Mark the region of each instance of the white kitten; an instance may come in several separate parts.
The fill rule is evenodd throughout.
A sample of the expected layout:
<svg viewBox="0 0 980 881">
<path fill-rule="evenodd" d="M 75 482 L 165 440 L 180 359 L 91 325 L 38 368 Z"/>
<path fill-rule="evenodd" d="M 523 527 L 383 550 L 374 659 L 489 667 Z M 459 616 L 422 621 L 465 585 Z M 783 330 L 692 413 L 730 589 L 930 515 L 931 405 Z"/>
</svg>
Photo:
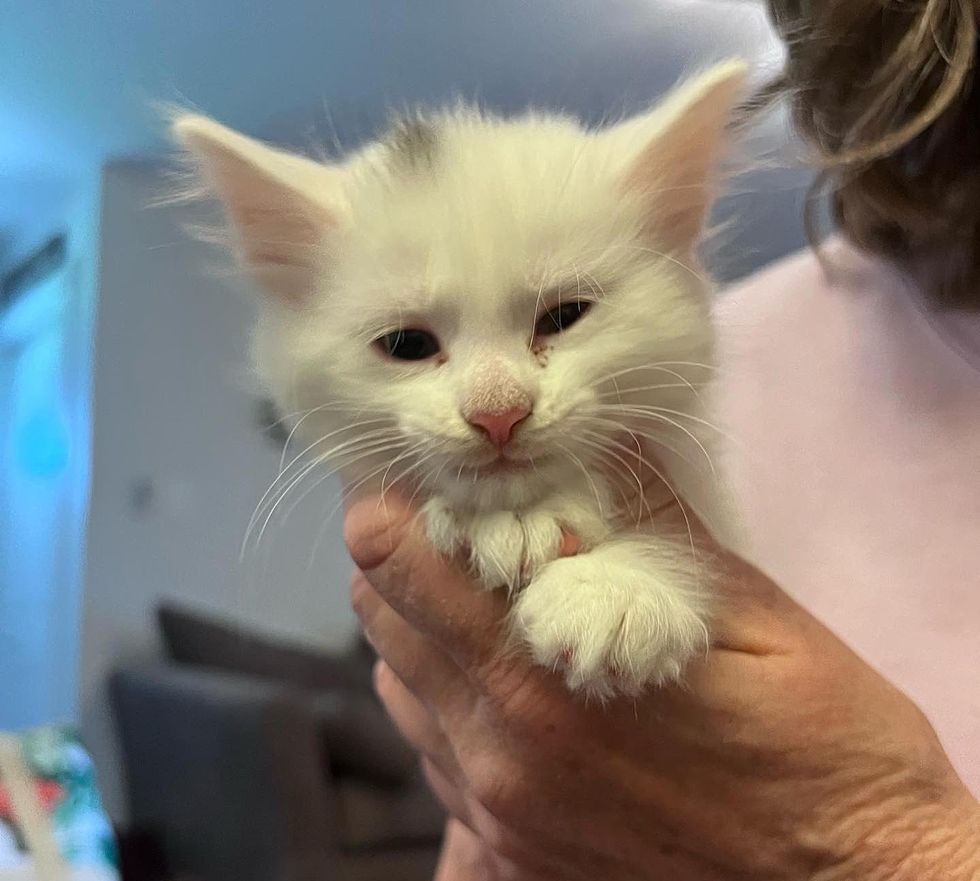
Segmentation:
<svg viewBox="0 0 980 881">
<path fill-rule="evenodd" d="M 713 357 L 708 285 L 696 268 L 695 250 L 711 198 L 712 171 L 724 143 L 726 125 L 745 78 L 745 65 L 729 61 L 688 82 L 649 114 L 595 132 L 554 114 L 498 120 L 468 108 L 411 119 L 340 164 L 326 165 L 269 148 L 197 115 L 179 115 L 173 129 L 226 209 L 239 256 L 267 293 L 254 347 L 259 371 L 285 412 L 301 411 L 300 433 L 353 484 L 382 490 L 397 483 L 420 495 L 431 541 L 447 555 L 464 551 L 485 585 L 513 590 L 515 630 L 540 663 L 562 669 L 570 686 L 596 696 L 638 692 L 644 685 L 678 677 L 687 659 L 706 648 L 705 572 L 686 535 L 655 535 L 635 528 L 645 503 L 643 488 L 656 463 L 697 513 L 725 537 L 728 526 L 724 497 L 708 468 L 714 442 L 701 397 Z M 563 530 L 581 537 L 583 552 L 558 559 Z"/>
</svg>

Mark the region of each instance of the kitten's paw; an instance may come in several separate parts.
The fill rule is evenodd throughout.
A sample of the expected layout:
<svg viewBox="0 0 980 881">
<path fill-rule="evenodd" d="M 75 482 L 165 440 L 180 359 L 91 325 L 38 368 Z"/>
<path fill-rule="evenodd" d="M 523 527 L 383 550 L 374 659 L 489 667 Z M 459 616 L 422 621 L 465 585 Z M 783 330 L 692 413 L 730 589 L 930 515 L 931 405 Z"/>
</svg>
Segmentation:
<svg viewBox="0 0 980 881">
<path fill-rule="evenodd" d="M 516 514 L 505 511 L 476 515 L 469 524 L 465 541 L 468 545 L 471 565 L 483 584 L 490 588 L 505 586 L 514 590 L 529 582 L 543 565 L 557 559 L 561 542 L 561 528 L 553 517 L 542 513 L 528 512 Z"/>
<path fill-rule="evenodd" d="M 679 679 L 690 658 L 707 650 L 708 638 L 704 612 L 694 599 L 693 587 L 635 566 L 621 566 L 603 557 L 601 549 L 593 554 L 556 560 L 546 567 L 516 600 L 514 611 L 515 625 L 539 664 L 561 671 L 570 690 L 582 692 L 589 698 L 604 700 L 619 694 L 637 696 L 647 687 Z"/>
</svg>

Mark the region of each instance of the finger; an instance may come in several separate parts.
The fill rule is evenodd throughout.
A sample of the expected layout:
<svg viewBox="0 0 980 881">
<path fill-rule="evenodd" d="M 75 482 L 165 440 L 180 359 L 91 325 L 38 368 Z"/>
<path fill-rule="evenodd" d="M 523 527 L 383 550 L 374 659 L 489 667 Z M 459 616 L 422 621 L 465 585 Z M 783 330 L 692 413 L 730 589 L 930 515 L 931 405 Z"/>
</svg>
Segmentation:
<svg viewBox="0 0 980 881">
<path fill-rule="evenodd" d="M 467 801 L 462 789 L 454 785 L 450 779 L 430 760 L 423 758 L 422 763 L 423 774 L 430 789 L 449 814 L 453 818 L 468 828 L 472 828 L 472 822 Z"/>
<path fill-rule="evenodd" d="M 559 553 L 561 557 L 576 556 L 582 548 L 582 542 L 579 537 L 571 533 L 563 532 Z"/>
<path fill-rule="evenodd" d="M 755 567 L 732 554 L 710 560 L 711 570 L 709 574 L 715 599 L 711 629 L 713 647 L 720 649 L 760 656 L 785 653 L 798 643 L 801 627 L 805 627 L 808 614 L 774 582 Z"/>
<path fill-rule="evenodd" d="M 467 693 L 471 687 L 470 680 L 453 660 L 431 640 L 418 631 L 387 604 L 361 572 L 357 571 L 353 577 L 351 589 L 352 604 L 361 622 L 366 636 L 378 654 L 410 690 L 433 711 L 445 713 L 450 711 L 459 703 L 467 703 Z"/>
<path fill-rule="evenodd" d="M 455 819 L 448 822 L 440 858 L 434 881 L 493 881 L 497 876 L 491 859 L 485 846 L 476 834 L 461 822 Z"/>
<path fill-rule="evenodd" d="M 453 780 L 460 780 L 461 776 L 455 754 L 437 719 L 406 687 L 383 661 L 379 661 L 374 670 L 375 689 L 388 714 L 406 741 L 419 753 L 430 760 L 444 775 Z"/>
<path fill-rule="evenodd" d="M 387 494 L 384 506 L 373 499 L 360 500 L 351 507 L 345 523 L 345 538 L 354 561 L 387 604 L 424 635 L 430 638 L 465 671 L 478 679 L 485 666 L 492 665 L 503 641 L 507 610 L 505 597 L 499 592 L 487 591 L 450 561 L 443 559 L 429 544 L 413 510 L 393 494 Z"/>
</svg>

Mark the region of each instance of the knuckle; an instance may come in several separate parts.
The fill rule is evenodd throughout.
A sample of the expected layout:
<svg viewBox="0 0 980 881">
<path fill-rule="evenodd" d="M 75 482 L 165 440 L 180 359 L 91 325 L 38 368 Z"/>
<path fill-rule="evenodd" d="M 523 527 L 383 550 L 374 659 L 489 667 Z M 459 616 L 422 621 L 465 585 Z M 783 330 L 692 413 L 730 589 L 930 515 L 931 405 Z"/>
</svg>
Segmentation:
<svg viewBox="0 0 980 881">
<path fill-rule="evenodd" d="M 385 704 L 388 705 L 398 686 L 397 678 L 389 665 L 380 659 L 374 663 L 373 672 L 373 680 L 375 691 Z"/>
<path fill-rule="evenodd" d="M 353 610 L 359 619 L 363 621 L 369 617 L 373 606 L 374 590 L 364 575 L 358 571 L 352 578 L 350 589 L 350 599 Z"/>
<path fill-rule="evenodd" d="M 526 657 L 506 645 L 481 662 L 474 672 L 475 677 L 481 686 L 481 690 L 490 703 L 504 716 L 523 715 L 526 707 L 533 705 L 541 699 L 540 681 L 542 671 L 534 667 Z"/>
<path fill-rule="evenodd" d="M 513 867 L 535 866 L 537 853 L 534 844 L 524 840 L 519 831 L 507 827 L 495 821 L 480 823 L 480 835 L 490 852 L 513 872 Z M 533 877 L 541 877 L 536 873 Z"/>
<path fill-rule="evenodd" d="M 558 729 L 554 721 L 567 715 L 566 703 L 574 699 L 562 690 L 560 682 L 552 689 L 544 671 L 528 666 L 516 666 L 500 662 L 481 671 L 484 696 L 490 710 L 500 723 L 528 752 L 536 754 L 551 747 L 552 734 Z"/>
<path fill-rule="evenodd" d="M 525 781 L 524 769 L 515 768 L 512 763 L 492 752 L 475 759 L 467 774 L 471 796 L 500 823 L 509 828 L 523 826 L 528 820 L 530 807 L 534 800 Z"/>
<path fill-rule="evenodd" d="M 411 510 L 392 499 L 390 503 L 379 507 L 375 499 L 366 499 L 355 504 L 348 513 L 344 526 L 344 537 L 348 550 L 358 567 L 364 570 L 371 570 L 387 562 L 391 556 L 397 552 L 408 531 L 411 521 Z"/>
</svg>

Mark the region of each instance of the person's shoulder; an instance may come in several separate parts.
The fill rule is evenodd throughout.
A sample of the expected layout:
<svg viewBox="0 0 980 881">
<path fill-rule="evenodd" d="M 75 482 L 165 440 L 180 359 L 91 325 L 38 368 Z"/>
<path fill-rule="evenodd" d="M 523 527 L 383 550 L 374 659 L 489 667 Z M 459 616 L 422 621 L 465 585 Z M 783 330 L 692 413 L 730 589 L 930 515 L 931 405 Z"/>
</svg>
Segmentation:
<svg viewBox="0 0 980 881">
<path fill-rule="evenodd" d="M 845 242 L 832 238 L 815 249 L 806 248 L 780 259 L 722 290 L 717 299 L 717 313 L 721 321 L 734 319 L 740 314 L 796 313 L 805 311 L 817 302 L 825 303 L 828 299 L 851 298 L 894 284 L 893 273 L 880 261 L 863 254 Z"/>
<path fill-rule="evenodd" d="M 820 283 L 822 274 L 821 263 L 815 251 L 810 248 L 805 248 L 779 259 L 757 270 L 750 275 L 724 288 L 722 292 L 723 298 L 742 296 L 746 294 L 763 295 L 772 290 L 783 290 L 787 282 L 804 280 L 813 283 Z"/>
<path fill-rule="evenodd" d="M 753 312 L 765 312 L 796 299 L 803 293 L 826 286 L 828 282 L 820 260 L 815 252 L 808 248 L 789 255 L 722 289 L 717 300 L 716 310 L 720 319 L 734 318 L 736 314 L 748 309 Z"/>
<path fill-rule="evenodd" d="M 719 357 L 732 369 L 766 373 L 833 357 L 845 349 L 875 315 L 887 289 L 890 273 L 881 263 L 836 240 L 829 240 L 816 250 L 806 249 L 781 259 L 719 293 L 714 308 Z"/>
</svg>

